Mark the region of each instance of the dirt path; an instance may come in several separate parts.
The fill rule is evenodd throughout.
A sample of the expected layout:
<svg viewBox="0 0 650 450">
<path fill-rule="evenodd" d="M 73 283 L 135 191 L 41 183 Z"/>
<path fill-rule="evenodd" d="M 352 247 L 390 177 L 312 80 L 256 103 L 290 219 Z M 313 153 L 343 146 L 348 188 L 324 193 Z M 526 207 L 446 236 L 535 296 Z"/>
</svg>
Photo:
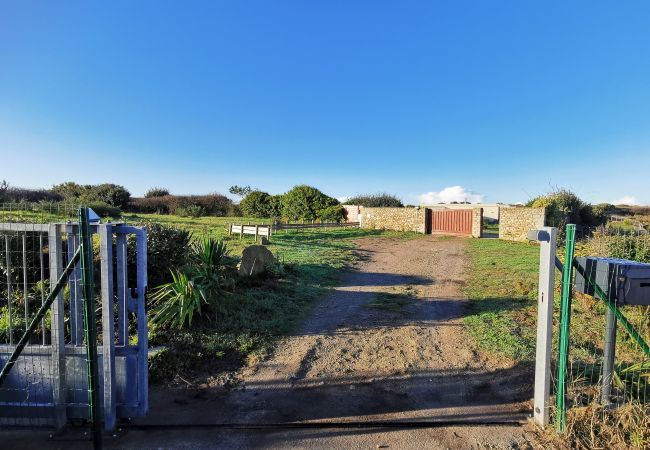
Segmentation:
<svg viewBox="0 0 650 450">
<path fill-rule="evenodd" d="M 228 422 L 244 423 L 443 420 L 467 421 L 522 421 L 529 410 L 530 380 L 520 369 L 494 363 L 473 351 L 465 334 L 462 317 L 466 307 L 461 291 L 468 270 L 464 252 L 466 239 L 425 237 L 413 240 L 364 239 L 358 243 L 362 258 L 355 270 L 346 275 L 338 288 L 319 304 L 299 332 L 282 343 L 272 358 L 255 368 L 243 371 L 238 388 L 226 394 L 205 392 L 186 398 L 167 393 L 153 395 L 149 423 L 195 423 Z M 169 441 L 168 433 L 160 432 L 160 442 L 150 433 L 130 431 L 125 442 L 134 443 L 172 442 L 176 445 L 208 445 L 210 433 L 224 447 L 251 447 L 374 448 L 385 444 L 392 448 L 503 447 L 525 445 L 523 429 L 513 426 L 473 426 L 415 430 L 331 429 L 278 431 L 196 432 L 174 433 L 179 440 Z"/>
<path fill-rule="evenodd" d="M 468 271 L 465 255 L 466 239 L 428 236 L 412 240 L 370 238 L 359 241 L 360 263 L 344 277 L 340 286 L 318 304 L 299 332 L 279 345 L 273 357 L 256 367 L 241 371 L 236 389 L 230 390 L 217 389 L 176 391 L 154 390 L 151 395 L 150 414 L 141 424 L 271 423 L 306 422 L 427 421 L 439 420 L 459 422 L 458 426 L 410 429 L 356 428 L 333 428 L 278 430 L 223 430 L 206 428 L 129 430 L 118 434 L 114 442 L 117 447 L 328 448 L 523 448 L 528 446 L 522 427 L 510 425 L 488 426 L 466 426 L 468 422 L 495 421 L 524 421 L 530 409 L 531 383 L 529 374 L 519 368 L 493 362 L 472 350 L 463 325 L 463 315 L 467 307 L 461 291 Z"/>
</svg>

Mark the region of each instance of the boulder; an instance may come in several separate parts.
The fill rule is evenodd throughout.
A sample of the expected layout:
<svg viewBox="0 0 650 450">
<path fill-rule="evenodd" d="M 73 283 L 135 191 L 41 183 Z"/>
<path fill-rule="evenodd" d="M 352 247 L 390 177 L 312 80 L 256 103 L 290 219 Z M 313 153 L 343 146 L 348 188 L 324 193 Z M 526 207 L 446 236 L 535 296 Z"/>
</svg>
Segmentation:
<svg viewBox="0 0 650 450">
<path fill-rule="evenodd" d="M 275 258 L 270 250 L 266 247 L 262 245 L 253 245 L 244 249 L 239 269 L 239 274 L 245 276 L 251 276 L 260 274 L 266 271 L 268 267 L 275 264 Z"/>
</svg>

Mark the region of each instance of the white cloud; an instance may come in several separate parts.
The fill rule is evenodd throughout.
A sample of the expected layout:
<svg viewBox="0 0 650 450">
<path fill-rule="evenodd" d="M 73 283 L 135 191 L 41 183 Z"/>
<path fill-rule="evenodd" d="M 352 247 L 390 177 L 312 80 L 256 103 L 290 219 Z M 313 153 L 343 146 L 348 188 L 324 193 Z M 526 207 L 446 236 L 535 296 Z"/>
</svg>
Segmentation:
<svg viewBox="0 0 650 450">
<path fill-rule="evenodd" d="M 438 192 L 433 191 L 422 194 L 418 196 L 420 204 L 424 205 L 428 205 L 442 203 L 460 202 L 481 203 L 483 200 L 484 196 L 467 189 L 461 186 L 451 186 L 445 188 Z"/>
<path fill-rule="evenodd" d="M 343 197 L 338 197 L 337 199 L 341 204 L 345 204 L 345 202 L 351 197 L 347 196 L 341 196 Z"/>
<path fill-rule="evenodd" d="M 634 196 L 626 195 L 612 202 L 613 204 L 618 205 L 638 205 L 640 204 Z"/>
</svg>

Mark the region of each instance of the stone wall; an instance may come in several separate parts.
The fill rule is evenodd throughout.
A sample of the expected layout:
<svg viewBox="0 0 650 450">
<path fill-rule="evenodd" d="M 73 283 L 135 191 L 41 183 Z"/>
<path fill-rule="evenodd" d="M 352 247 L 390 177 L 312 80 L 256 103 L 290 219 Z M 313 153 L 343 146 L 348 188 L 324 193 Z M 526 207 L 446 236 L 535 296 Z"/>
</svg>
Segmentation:
<svg viewBox="0 0 650 450">
<path fill-rule="evenodd" d="M 425 208 L 393 207 L 367 208 L 362 208 L 359 216 L 361 228 L 372 229 L 380 229 L 400 231 L 412 231 L 420 233 L 425 233 Z"/>
<path fill-rule="evenodd" d="M 346 222 L 359 222 L 359 218 L 361 211 L 364 207 L 357 205 L 345 205 L 344 203 L 343 207 L 345 212 L 345 216 Z"/>
<path fill-rule="evenodd" d="M 527 240 L 526 236 L 528 231 L 532 229 L 536 229 L 545 226 L 545 208 L 510 207 L 506 208 L 501 208 L 500 212 L 499 233 L 499 239 L 522 241 Z"/>
<path fill-rule="evenodd" d="M 482 238 L 483 222 L 483 216 L 484 212 L 483 208 L 472 208 L 472 237 L 478 238 Z"/>
</svg>

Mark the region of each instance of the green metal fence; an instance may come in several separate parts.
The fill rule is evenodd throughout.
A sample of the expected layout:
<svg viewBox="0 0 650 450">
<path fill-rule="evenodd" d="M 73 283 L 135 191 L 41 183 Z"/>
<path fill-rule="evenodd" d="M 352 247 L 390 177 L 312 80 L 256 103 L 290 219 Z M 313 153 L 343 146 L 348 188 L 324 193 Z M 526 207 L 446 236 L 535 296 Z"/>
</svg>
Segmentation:
<svg viewBox="0 0 650 450">
<path fill-rule="evenodd" d="M 579 256 L 592 256 L 618 258 L 650 263 L 650 235 L 643 231 L 617 228 L 576 229 L 575 225 L 568 225 L 566 229 L 563 255 L 559 255 L 564 265 L 561 288 L 561 297 L 557 308 L 554 365 L 554 382 L 556 397 L 555 421 L 558 431 L 562 433 L 566 431 L 572 415 L 590 408 L 598 418 L 599 424 L 609 422 L 616 426 L 616 417 L 631 407 L 646 420 L 650 415 L 650 349 L 647 344 L 650 340 L 650 306 L 624 305 L 608 297 L 595 282 L 596 274 L 587 272 L 577 264 L 575 258 Z M 592 288 L 593 295 L 587 295 L 576 290 L 576 275 L 584 277 Z"/>
</svg>

